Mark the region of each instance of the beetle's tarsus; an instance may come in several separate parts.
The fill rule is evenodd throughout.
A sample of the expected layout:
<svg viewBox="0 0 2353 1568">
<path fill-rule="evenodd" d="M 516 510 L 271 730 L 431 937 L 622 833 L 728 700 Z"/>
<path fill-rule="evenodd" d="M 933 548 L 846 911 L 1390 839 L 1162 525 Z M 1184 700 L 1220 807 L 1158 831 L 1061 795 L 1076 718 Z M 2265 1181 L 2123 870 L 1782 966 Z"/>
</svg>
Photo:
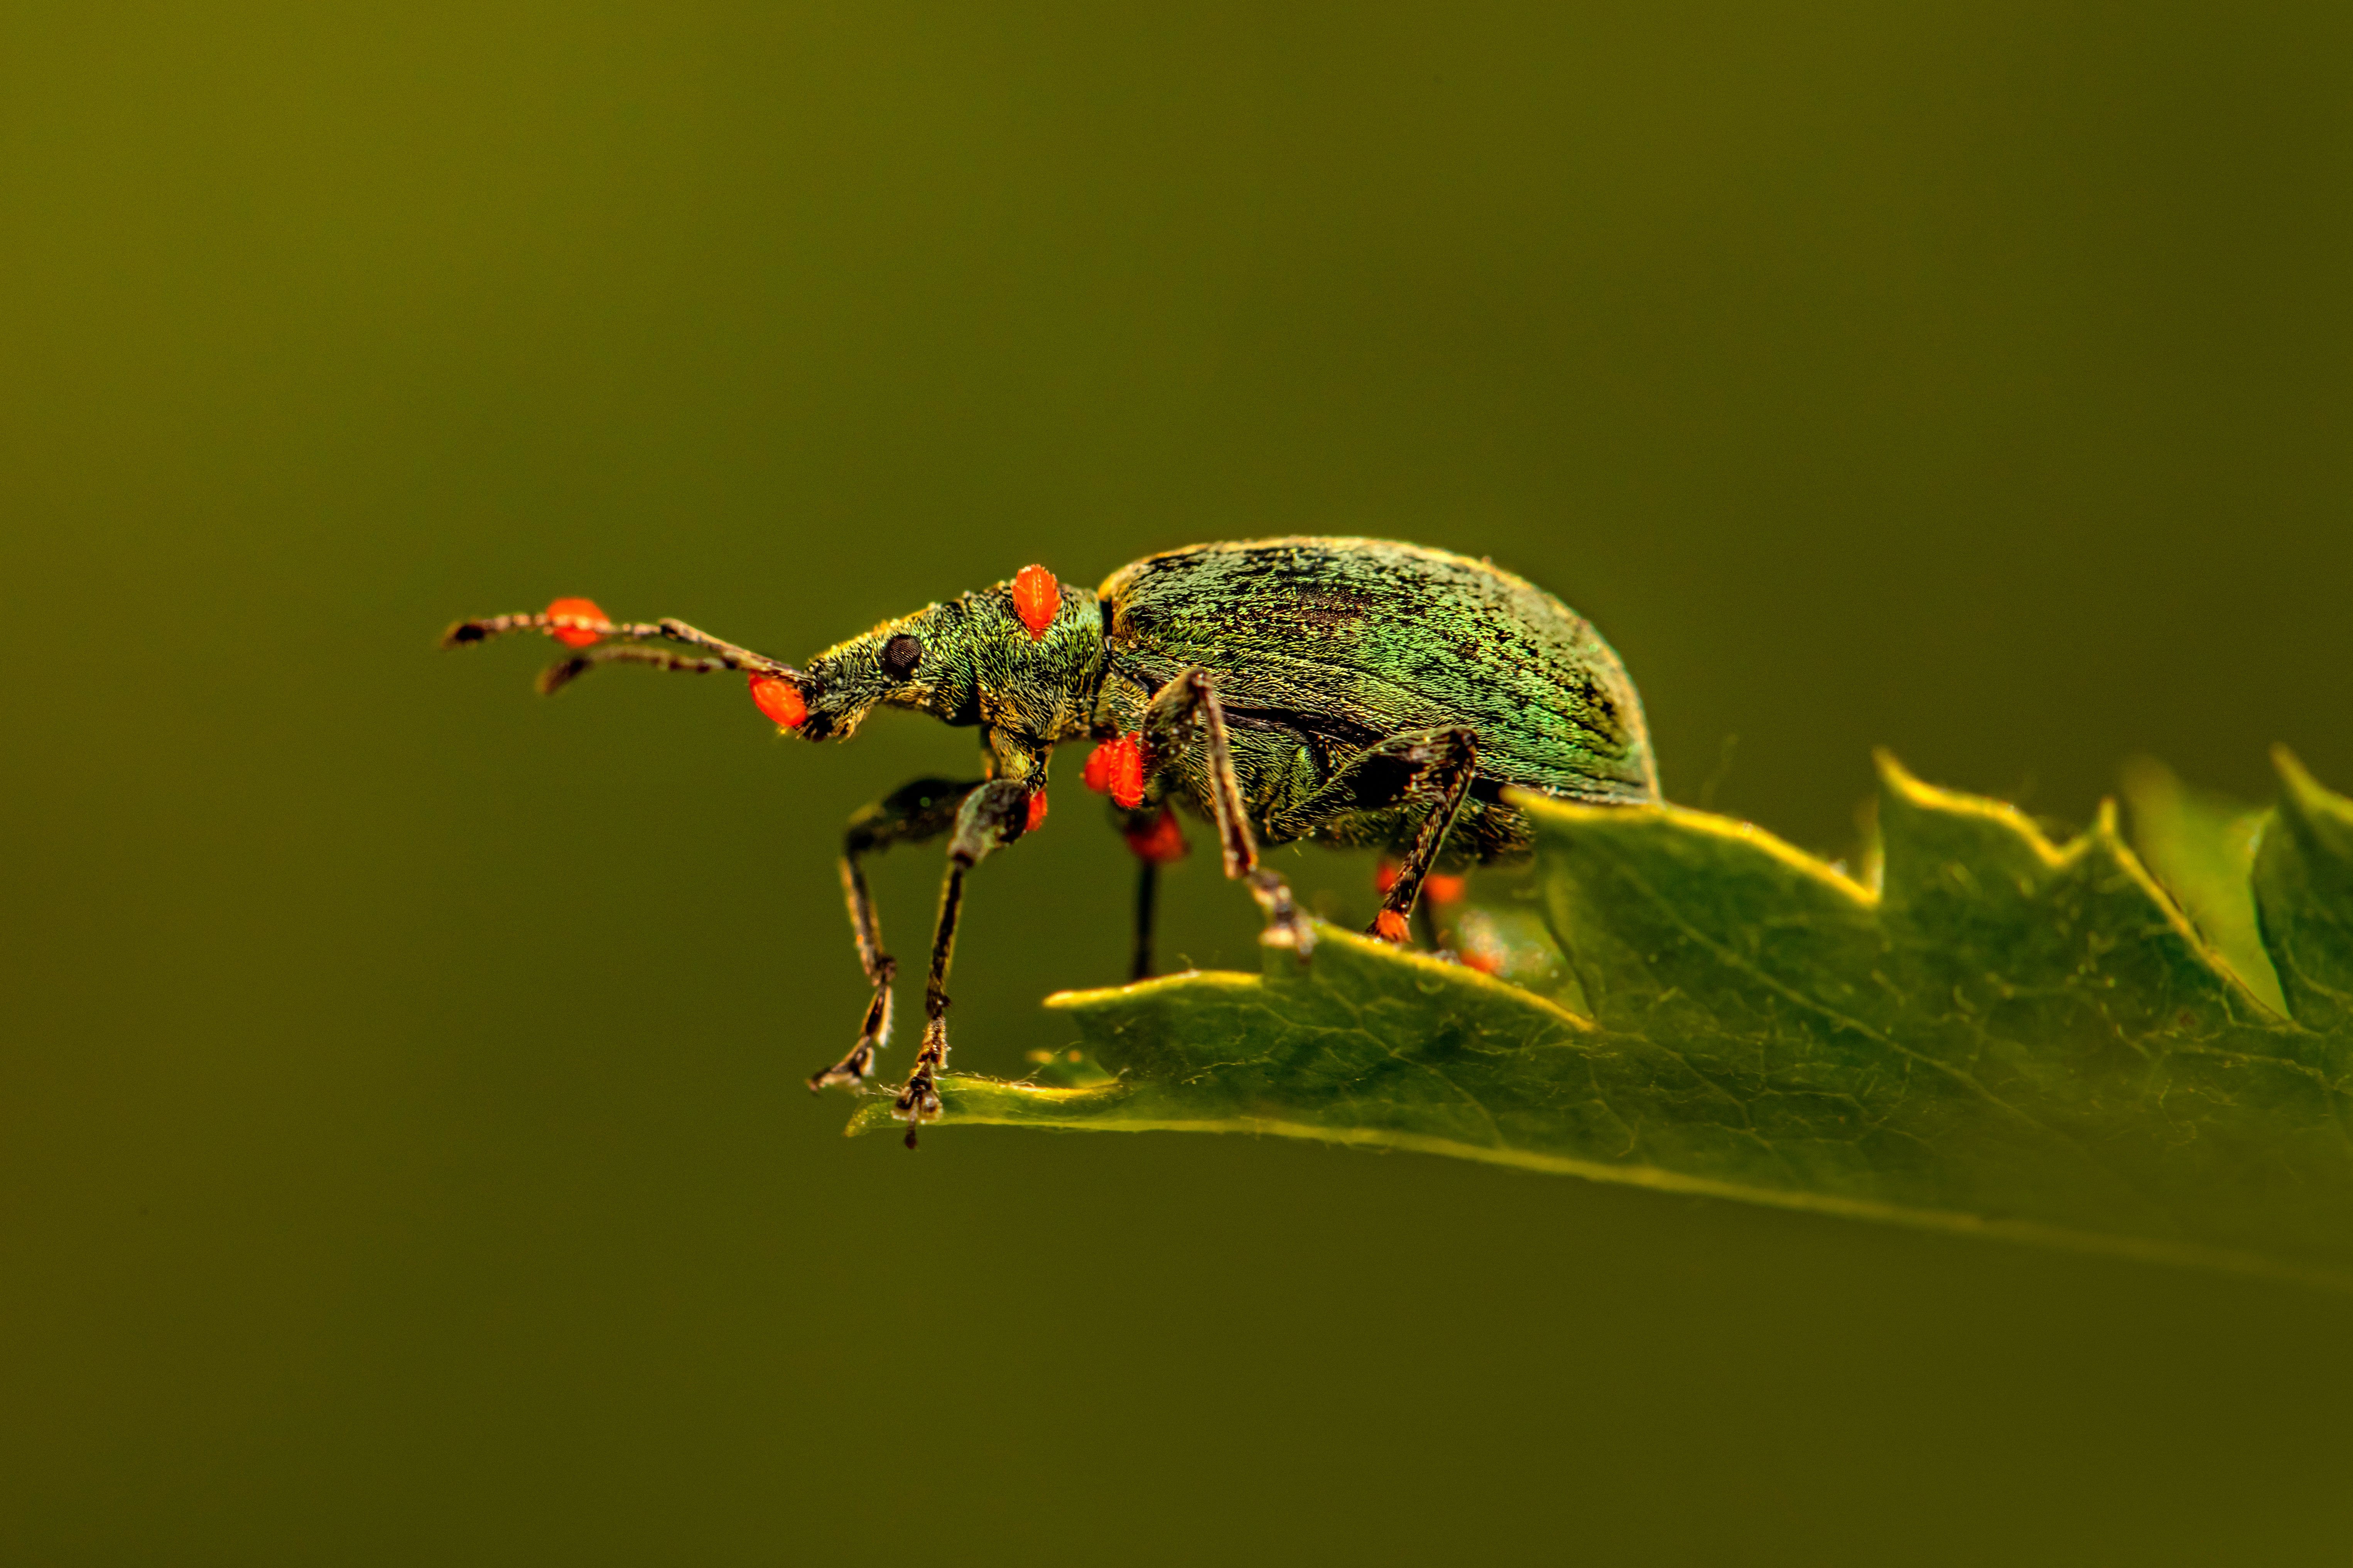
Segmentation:
<svg viewBox="0 0 2353 1568">
<path fill-rule="evenodd" d="M 1312 922 L 1301 913 L 1286 883 L 1278 876 L 1261 867 L 1250 871 L 1246 879 L 1268 920 L 1260 938 L 1262 945 L 1292 948 L 1302 964 L 1310 961 L 1315 943 Z"/>
<path fill-rule="evenodd" d="M 869 967 L 875 987 L 855 1046 L 842 1059 L 830 1068 L 811 1076 L 807 1081 L 812 1092 L 840 1085 L 861 1088 L 871 1075 L 875 1054 L 888 1044 L 893 1014 L 892 984 L 896 971 L 895 960 L 887 954 L 874 953 Z"/>
<path fill-rule="evenodd" d="M 923 1122 L 939 1119 L 944 1106 L 937 1091 L 936 1072 L 944 1067 L 948 1048 L 944 1020 L 935 1014 L 925 1030 L 924 1042 L 912 1074 L 894 1100 L 893 1116 L 910 1122 L 906 1144 L 911 1149 L 916 1146 L 916 1135 Z"/>
<path fill-rule="evenodd" d="M 895 1117 L 918 1124 L 926 1120 L 936 1120 L 943 1112 L 943 1103 L 938 1094 L 935 1077 L 927 1066 L 918 1069 L 897 1096 L 893 1106 Z"/>
<path fill-rule="evenodd" d="M 871 1074 L 875 1047 L 874 1042 L 863 1040 L 837 1065 L 811 1076 L 806 1082 L 812 1093 L 818 1092 L 828 1088 L 839 1086 L 862 1087 Z"/>
</svg>

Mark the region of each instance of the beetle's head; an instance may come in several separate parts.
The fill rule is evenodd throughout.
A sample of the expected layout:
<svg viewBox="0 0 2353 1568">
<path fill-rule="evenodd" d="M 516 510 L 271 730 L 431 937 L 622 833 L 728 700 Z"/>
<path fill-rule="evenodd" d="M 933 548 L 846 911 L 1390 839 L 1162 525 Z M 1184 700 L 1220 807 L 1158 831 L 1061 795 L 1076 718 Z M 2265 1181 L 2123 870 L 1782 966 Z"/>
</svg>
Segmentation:
<svg viewBox="0 0 2353 1568">
<path fill-rule="evenodd" d="M 1083 731 L 1105 657 L 1101 603 L 1093 593 L 1032 565 L 1005 583 L 921 609 L 827 650 L 802 670 L 710 636 L 679 621 L 615 623 L 590 599 L 558 598 L 545 611 L 462 621 L 445 633 L 444 647 L 463 647 L 512 632 L 543 632 L 575 651 L 542 673 L 540 690 L 552 693 L 598 665 L 622 661 L 698 674 L 723 668 L 746 672 L 754 702 L 777 724 L 812 741 L 847 739 L 878 703 L 914 709 L 957 725 L 985 724 L 1044 742 Z"/>
<path fill-rule="evenodd" d="M 1059 582 L 1041 567 L 1031 566 L 1012 579 L 893 619 L 816 656 L 796 686 L 806 716 L 789 728 L 811 741 L 847 739 L 877 704 L 913 709 L 955 725 L 987 724 L 1042 736 L 1065 733 L 1088 700 L 1103 655 L 1101 604 L 1091 589 Z"/>
</svg>

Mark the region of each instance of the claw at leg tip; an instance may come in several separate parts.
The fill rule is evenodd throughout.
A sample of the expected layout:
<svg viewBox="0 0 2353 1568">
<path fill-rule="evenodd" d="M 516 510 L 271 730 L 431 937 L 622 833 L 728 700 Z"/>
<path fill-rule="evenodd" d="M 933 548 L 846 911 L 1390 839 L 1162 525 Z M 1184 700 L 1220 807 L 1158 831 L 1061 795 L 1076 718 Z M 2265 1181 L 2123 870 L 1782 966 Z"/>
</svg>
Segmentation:
<svg viewBox="0 0 2353 1568">
<path fill-rule="evenodd" d="M 820 1071 L 810 1076 L 806 1081 L 811 1092 L 816 1093 L 831 1087 L 847 1085 L 855 1089 L 862 1089 L 869 1076 L 865 1064 L 854 1058 L 849 1061 Z"/>
<path fill-rule="evenodd" d="M 1278 920 L 1268 924 L 1261 932 L 1260 941 L 1263 946 L 1292 949 L 1302 964 L 1309 963 L 1315 946 L 1315 937 L 1304 921 L 1285 921 Z"/>
</svg>

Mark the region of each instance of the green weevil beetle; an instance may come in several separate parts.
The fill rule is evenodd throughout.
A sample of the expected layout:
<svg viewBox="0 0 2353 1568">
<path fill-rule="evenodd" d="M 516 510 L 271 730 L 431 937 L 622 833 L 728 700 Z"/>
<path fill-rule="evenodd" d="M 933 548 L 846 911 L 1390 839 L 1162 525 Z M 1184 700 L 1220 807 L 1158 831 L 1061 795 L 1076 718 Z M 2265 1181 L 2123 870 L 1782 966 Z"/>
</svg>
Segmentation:
<svg viewBox="0 0 2353 1568">
<path fill-rule="evenodd" d="M 884 950 L 861 859 L 890 846 L 947 837 L 947 874 L 929 961 L 923 1042 L 894 1104 L 910 1142 L 940 1108 L 935 1081 L 947 1055 L 945 988 L 966 873 L 1044 819 L 1048 755 L 1058 743 L 1092 740 L 1085 783 L 1111 798 L 1115 821 L 1141 863 L 1134 973 L 1149 977 L 1156 868 L 1187 849 L 1172 807 L 1180 803 L 1215 826 L 1227 877 L 1246 882 L 1267 915 L 1262 941 L 1310 955 L 1314 932 L 1259 850 L 1292 841 L 1389 850 L 1400 860 L 1370 932 L 1398 943 L 1431 872 L 1525 857 L 1532 826 L 1501 795 L 1505 786 L 1578 802 L 1633 804 L 1659 798 L 1658 776 L 1638 694 L 1615 653 L 1588 624 L 1553 595 L 1485 561 L 1371 539 L 1293 537 L 1190 546 L 1135 561 L 1091 591 L 1031 565 L 1011 579 L 884 623 L 794 668 L 676 622 L 616 623 L 587 599 L 558 599 L 545 612 L 460 622 L 444 638 L 452 647 L 517 630 L 543 631 L 574 650 L 540 678 L 551 692 L 598 664 L 628 661 L 681 672 L 743 671 L 762 712 L 807 741 L 847 740 L 876 705 L 911 708 L 982 733 L 981 779 L 918 779 L 850 818 L 840 867 L 858 954 L 873 990 L 855 1046 L 809 1086 L 864 1085 L 891 1031 L 895 961 Z"/>
</svg>

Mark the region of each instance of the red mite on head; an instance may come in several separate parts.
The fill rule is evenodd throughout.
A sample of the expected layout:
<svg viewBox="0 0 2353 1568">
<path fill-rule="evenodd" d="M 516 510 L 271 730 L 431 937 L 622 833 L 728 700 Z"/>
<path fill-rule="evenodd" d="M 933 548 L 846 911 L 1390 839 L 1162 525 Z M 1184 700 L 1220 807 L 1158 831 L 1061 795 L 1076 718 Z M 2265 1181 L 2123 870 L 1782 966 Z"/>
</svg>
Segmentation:
<svg viewBox="0 0 2353 1568">
<path fill-rule="evenodd" d="M 805 741 L 846 740 L 877 706 L 909 708 L 981 733 L 982 778 L 916 780 L 850 819 L 841 868 L 860 961 L 874 989 L 856 1046 L 810 1084 L 863 1084 L 889 1033 L 896 962 L 885 952 L 861 862 L 890 845 L 946 838 L 948 868 L 931 951 L 923 1046 L 894 1109 L 913 1124 L 940 1114 L 938 1079 L 947 1053 L 945 987 L 966 874 L 1046 821 L 1048 758 L 1056 744 L 1094 742 L 1083 773 L 1139 862 L 1134 975 L 1149 976 L 1155 877 L 1187 849 L 1174 806 L 1214 823 L 1226 875 L 1246 883 L 1268 916 L 1262 940 L 1308 957 L 1316 937 L 1259 847 L 1303 840 L 1392 854 L 1372 934 L 1403 943 L 1419 901 L 1452 902 L 1461 885 L 1436 869 L 1524 857 L 1534 834 L 1510 790 L 1603 805 L 1654 802 L 1659 790 L 1638 695 L 1606 642 L 1556 598 L 1488 563 L 1376 539 L 1288 538 L 1195 546 L 1135 561 L 1092 590 L 1031 564 L 1006 581 L 887 622 L 795 668 L 674 621 L 615 623 L 590 599 L 557 599 L 545 612 L 459 623 L 447 641 L 465 645 L 519 629 L 554 636 L 569 655 L 541 676 L 551 691 L 599 664 L 624 662 L 683 672 L 741 671 L 762 714 Z"/>
<path fill-rule="evenodd" d="M 1017 612 L 1033 641 L 1041 640 L 1060 608 L 1060 590 L 1052 574 L 1041 566 L 1032 565 L 1022 569 L 1013 580 L 1012 597 Z"/>
</svg>

